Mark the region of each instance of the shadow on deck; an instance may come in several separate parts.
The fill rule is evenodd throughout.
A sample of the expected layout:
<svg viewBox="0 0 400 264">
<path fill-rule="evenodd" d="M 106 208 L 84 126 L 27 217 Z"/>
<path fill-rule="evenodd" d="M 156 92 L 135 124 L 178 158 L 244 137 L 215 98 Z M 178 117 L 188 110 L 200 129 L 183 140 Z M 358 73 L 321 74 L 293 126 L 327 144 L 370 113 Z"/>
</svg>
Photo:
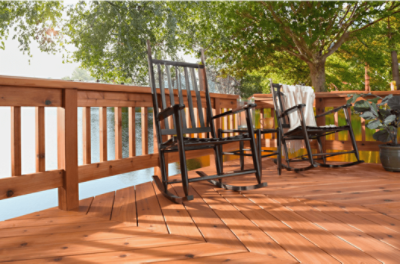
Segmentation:
<svg viewBox="0 0 400 264">
<path fill-rule="evenodd" d="M 319 168 L 301 173 L 285 172 L 279 177 L 271 160 L 263 161 L 263 178 L 270 185 L 266 188 L 239 193 L 218 189 L 205 182 L 191 184 L 191 191 L 195 199 L 182 205 L 174 204 L 161 195 L 151 182 L 86 199 L 80 201 L 79 212 L 64 212 L 55 208 L 0 222 L 0 261 L 15 261 L 19 263 L 108 263 L 112 262 L 127 263 L 159 262 L 166 263 L 265 263 L 269 261 L 273 263 L 399 263 L 400 255 L 400 175 L 383 171 L 380 165 L 364 164 L 353 167 L 337 169 Z M 254 174 L 245 177 L 225 179 L 232 184 L 255 184 Z M 182 196 L 181 189 L 178 184 L 169 190 Z M 233 170 L 238 166 L 238 161 L 229 161 L 227 165 Z M 211 174 L 214 169 L 210 167 L 199 169 Z M 191 177 L 197 177 L 194 172 L 190 172 Z"/>
</svg>

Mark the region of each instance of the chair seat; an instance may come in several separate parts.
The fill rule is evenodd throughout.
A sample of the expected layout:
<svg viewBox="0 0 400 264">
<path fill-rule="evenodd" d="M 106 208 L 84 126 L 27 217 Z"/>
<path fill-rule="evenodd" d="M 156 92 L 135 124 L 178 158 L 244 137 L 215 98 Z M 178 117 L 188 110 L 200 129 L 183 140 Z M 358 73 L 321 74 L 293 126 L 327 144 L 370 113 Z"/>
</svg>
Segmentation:
<svg viewBox="0 0 400 264">
<path fill-rule="evenodd" d="M 213 148 L 216 145 L 227 144 L 227 143 L 250 140 L 250 138 L 247 133 L 242 133 L 242 134 L 235 136 L 231 137 L 219 138 L 192 138 L 184 137 L 183 139 L 183 143 L 185 147 L 186 150 L 195 149 Z M 177 151 L 178 150 L 177 146 L 178 142 L 178 140 L 177 136 L 173 136 L 173 137 L 166 141 L 161 144 L 161 148 L 165 150 L 173 151 Z"/>
<path fill-rule="evenodd" d="M 349 126 L 306 126 L 306 127 L 309 137 L 317 137 L 325 135 L 342 131 L 350 129 L 349 128 Z M 302 126 L 299 126 L 294 129 L 285 133 L 284 136 L 297 137 L 295 136 L 303 137 Z"/>
</svg>

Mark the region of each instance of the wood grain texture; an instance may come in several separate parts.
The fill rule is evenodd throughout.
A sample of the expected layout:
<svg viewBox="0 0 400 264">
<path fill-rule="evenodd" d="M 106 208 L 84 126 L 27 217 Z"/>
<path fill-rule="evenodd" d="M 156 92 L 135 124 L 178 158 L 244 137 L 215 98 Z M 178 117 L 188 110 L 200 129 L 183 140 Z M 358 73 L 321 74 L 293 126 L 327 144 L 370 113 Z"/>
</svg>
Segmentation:
<svg viewBox="0 0 400 264">
<path fill-rule="evenodd" d="M 86 107 L 82 108 L 82 144 L 83 164 L 90 164 L 91 162 L 91 108 L 89 107 Z"/>
<path fill-rule="evenodd" d="M 30 106 L 53 107 L 58 107 L 62 106 L 62 91 L 57 89 L 47 89 L 26 87 L 18 88 L 10 86 L 1 86 L 3 85 L 0 81 L 0 95 L 1 93 L 0 102 L 0 106 Z"/>
<path fill-rule="evenodd" d="M 142 107 L 141 110 L 141 128 L 142 146 L 142 154 L 140 155 L 147 155 L 148 153 L 149 136 L 148 131 L 148 108 L 146 107 Z"/>
<path fill-rule="evenodd" d="M 21 160 L 21 107 L 17 106 L 15 107 L 11 107 L 11 170 L 12 176 L 21 176 L 22 172 L 21 171 L 22 167 Z"/>
<path fill-rule="evenodd" d="M 41 172 L 45 171 L 45 108 L 43 107 L 36 107 L 35 110 L 35 128 L 36 154 L 35 152 L 36 158 L 35 156 L 36 164 L 36 172 Z"/>
<path fill-rule="evenodd" d="M 113 207 L 111 220 L 123 222 L 129 222 L 133 223 L 137 226 L 136 206 L 135 187 L 134 186 L 126 188 L 119 190 L 117 190 L 115 194 L 115 199 Z"/>
<path fill-rule="evenodd" d="M 100 107 L 99 110 L 99 126 L 100 132 L 99 130 L 100 146 L 100 162 L 106 161 L 108 160 L 107 155 L 108 155 L 107 148 L 107 107 Z"/>
<path fill-rule="evenodd" d="M 77 147 L 78 143 L 77 134 L 77 89 L 69 89 L 64 91 L 64 120 L 60 120 L 64 128 L 64 135 L 59 143 L 64 146 L 64 155 L 59 158 L 64 159 L 64 177 L 63 186 L 58 189 L 59 208 L 63 210 L 75 210 L 79 208 L 79 189 L 78 185 L 79 181 L 78 174 L 78 152 Z"/>
<path fill-rule="evenodd" d="M 114 116 L 115 114 L 114 120 L 115 140 L 115 159 L 122 159 L 122 108 L 120 107 L 115 107 L 114 110 Z"/>
<path fill-rule="evenodd" d="M 136 125 L 135 121 L 136 117 L 135 107 L 128 107 L 128 125 L 129 149 L 129 157 L 133 157 L 136 156 Z"/>
</svg>

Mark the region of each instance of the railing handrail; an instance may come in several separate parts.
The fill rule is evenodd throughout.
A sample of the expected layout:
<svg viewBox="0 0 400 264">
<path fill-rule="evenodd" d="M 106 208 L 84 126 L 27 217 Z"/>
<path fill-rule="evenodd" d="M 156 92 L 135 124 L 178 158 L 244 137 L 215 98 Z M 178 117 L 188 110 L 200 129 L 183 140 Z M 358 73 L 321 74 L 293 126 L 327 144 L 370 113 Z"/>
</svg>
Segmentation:
<svg viewBox="0 0 400 264">
<path fill-rule="evenodd" d="M 8 86 L 30 88 L 74 89 L 89 91 L 110 92 L 126 92 L 130 93 L 151 94 L 151 88 L 146 86 L 123 85 L 121 84 L 109 84 L 93 82 L 86 82 L 69 80 L 49 79 L 38 78 L 24 77 L 10 76 L 0 75 L 0 86 Z M 238 95 L 224 94 L 214 93 L 210 93 L 210 96 L 214 98 L 233 99 L 238 98 Z M 169 90 L 167 89 L 164 91 L 169 95 Z M 186 91 L 182 90 L 183 94 L 186 95 Z M 174 93 L 177 94 L 177 90 L 174 90 Z"/>
</svg>

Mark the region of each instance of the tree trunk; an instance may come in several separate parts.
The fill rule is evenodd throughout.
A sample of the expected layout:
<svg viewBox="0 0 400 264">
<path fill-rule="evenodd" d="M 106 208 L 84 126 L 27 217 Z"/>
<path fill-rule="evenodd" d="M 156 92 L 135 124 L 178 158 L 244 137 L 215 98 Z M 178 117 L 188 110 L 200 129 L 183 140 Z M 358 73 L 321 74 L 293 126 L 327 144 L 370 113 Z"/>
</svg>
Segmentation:
<svg viewBox="0 0 400 264">
<path fill-rule="evenodd" d="M 325 70 L 325 60 L 321 61 L 319 61 L 315 63 L 309 63 L 311 82 L 312 80 L 312 85 L 316 93 L 317 92 L 324 92 L 326 91 L 325 86 L 325 81 L 326 77 Z"/>
<path fill-rule="evenodd" d="M 400 81 L 399 70 L 398 63 L 397 52 L 396 50 L 392 50 L 391 52 L 392 64 L 392 72 L 393 80 L 396 81 L 397 90 L 400 90 Z"/>
</svg>

